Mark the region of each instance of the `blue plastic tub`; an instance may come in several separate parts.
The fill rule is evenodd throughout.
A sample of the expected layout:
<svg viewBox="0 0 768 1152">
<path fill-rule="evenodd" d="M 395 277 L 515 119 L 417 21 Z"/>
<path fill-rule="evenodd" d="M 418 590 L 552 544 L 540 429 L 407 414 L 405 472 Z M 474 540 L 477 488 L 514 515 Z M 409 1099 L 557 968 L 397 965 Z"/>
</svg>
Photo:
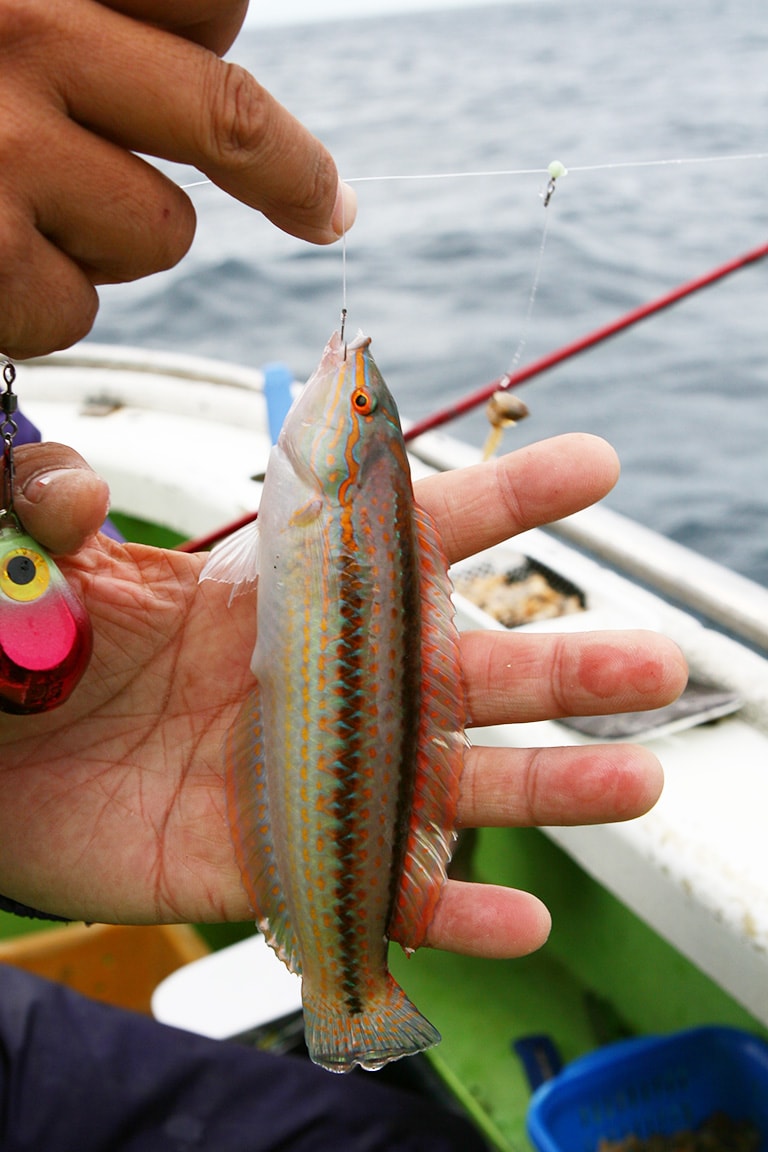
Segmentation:
<svg viewBox="0 0 768 1152">
<path fill-rule="evenodd" d="M 596 1152 L 601 1139 L 619 1140 L 633 1134 L 640 1138 L 695 1128 L 718 1110 L 727 1113 L 733 1120 L 750 1121 L 761 1133 L 763 1152 L 768 1152 L 768 1043 L 750 1034 L 733 1028 L 705 1027 L 666 1036 L 633 1039 L 613 1044 L 572 1062 L 564 1071 L 538 1089 L 532 1098 L 528 1115 L 528 1134 L 539 1152 Z"/>
</svg>

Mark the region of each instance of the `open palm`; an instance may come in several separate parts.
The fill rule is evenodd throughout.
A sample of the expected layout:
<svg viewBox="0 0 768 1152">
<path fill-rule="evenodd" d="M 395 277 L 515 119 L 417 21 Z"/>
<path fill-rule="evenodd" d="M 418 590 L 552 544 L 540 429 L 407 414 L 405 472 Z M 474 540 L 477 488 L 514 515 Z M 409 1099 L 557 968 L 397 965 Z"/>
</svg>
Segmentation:
<svg viewBox="0 0 768 1152">
<path fill-rule="evenodd" d="M 248 666 L 255 638 L 255 594 L 242 595 L 228 608 L 228 588 L 197 580 L 204 558 L 91 537 L 75 555 L 59 563 L 89 609 L 96 639 L 90 668 L 68 703 L 46 716 L 0 718 L 0 892 L 30 905 L 73 918 L 110 922 L 243 920 L 251 917 L 231 846 L 224 807 L 222 742 L 253 679 Z M 644 633 L 537 637 L 498 633 L 466 635 L 461 642 L 470 712 L 476 725 L 662 705 L 680 691 L 686 674 L 678 651 L 661 637 Z M 654 801 L 661 783 L 658 764 L 647 750 L 620 746 L 528 752 L 473 748 L 464 774 L 460 818 L 465 825 L 604 821 L 638 815 Z M 421 482 L 416 495 L 438 522 L 451 561 L 539 523 L 558 518 L 600 498 L 616 480 L 616 459 L 605 443 L 575 435 L 543 443 L 492 463 Z M 534 897 L 504 889 L 449 882 L 428 935 L 432 945 L 489 955 L 517 955 L 542 943 L 548 929 L 548 914 Z M 103 509 L 103 485 L 65 449 L 46 444 L 20 453 L 18 510 L 32 534 L 53 550 L 71 549 Z M 41 460 L 48 482 L 40 488 Z"/>
</svg>

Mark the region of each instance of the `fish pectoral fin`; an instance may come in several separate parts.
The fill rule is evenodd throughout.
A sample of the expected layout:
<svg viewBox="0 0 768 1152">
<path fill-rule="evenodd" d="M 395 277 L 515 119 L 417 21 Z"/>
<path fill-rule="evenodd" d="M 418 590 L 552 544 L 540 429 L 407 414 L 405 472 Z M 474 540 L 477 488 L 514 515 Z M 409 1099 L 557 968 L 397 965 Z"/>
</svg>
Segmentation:
<svg viewBox="0 0 768 1152">
<path fill-rule="evenodd" d="M 305 504 L 297 509 L 292 515 L 289 522 L 289 527 L 305 527 L 315 522 L 323 509 L 323 500 L 320 495 L 316 495 L 308 500 Z"/>
<path fill-rule="evenodd" d="M 367 1070 L 379 1069 L 389 1062 L 428 1049 L 441 1041 L 440 1033 L 415 1007 L 394 979 L 388 973 L 380 994 L 375 997 L 360 1011 L 350 1012 L 343 1000 L 330 1001 L 312 994 L 304 981 L 303 996 L 305 1038 L 310 1057 L 316 1063 L 332 1072 L 349 1072 L 356 1064 Z"/>
<path fill-rule="evenodd" d="M 264 750 L 262 714 L 259 689 L 255 688 L 243 704 L 236 722 L 227 737 L 225 752 L 227 813 L 236 857 L 242 880 L 257 922 L 268 943 L 292 972 L 300 973 L 297 945 L 276 863 L 272 831 Z"/>
<path fill-rule="evenodd" d="M 244 526 L 221 542 L 211 551 L 199 577 L 199 581 L 210 580 L 232 585 L 232 597 L 248 590 L 258 578 L 259 568 L 259 523 L 255 521 Z"/>
<path fill-rule="evenodd" d="M 387 933 L 409 951 L 422 945 L 441 895 L 455 841 L 460 782 L 468 743 L 464 730 L 466 717 L 458 633 L 455 624 L 447 564 L 435 524 L 423 510 L 416 508 L 420 558 L 422 697 L 413 799 L 406 840 L 400 886 Z"/>
</svg>

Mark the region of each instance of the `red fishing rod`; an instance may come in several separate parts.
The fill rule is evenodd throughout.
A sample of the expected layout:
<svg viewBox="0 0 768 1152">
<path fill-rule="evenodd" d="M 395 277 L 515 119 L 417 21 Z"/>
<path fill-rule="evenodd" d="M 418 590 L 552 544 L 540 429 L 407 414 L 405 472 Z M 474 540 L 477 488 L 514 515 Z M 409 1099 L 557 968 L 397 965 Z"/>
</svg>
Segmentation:
<svg viewBox="0 0 768 1152">
<path fill-rule="evenodd" d="M 534 361 L 525 367 L 503 377 L 410 426 L 403 439 L 409 441 L 466 413 L 490 399 L 496 391 L 502 391 L 515 387 L 605 341 L 655 314 L 667 309 L 681 300 L 723 279 L 738 270 L 768 256 L 768 243 L 715 268 L 708 273 L 681 285 L 653 301 L 632 310 L 616 320 L 567 345 Z"/>
<path fill-rule="evenodd" d="M 495 392 L 508 390 L 518 386 L 628 329 L 646 319 L 672 306 L 691 295 L 768 256 L 768 244 L 763 244 L 732 260 L 718 266 L 706 274 L 686 282 L 654 300 L 638 307 L 609 323 L 514 372 L 507 374 L 410 426 L 403 436 L 407 442 L 456 418 L 489 401 Z M 206 550 L 225 537 L 256 518 L 257 513 L 251 512 L 213 532 L 178 546 L 178 550 L 190 552 Z"/>
</svg>

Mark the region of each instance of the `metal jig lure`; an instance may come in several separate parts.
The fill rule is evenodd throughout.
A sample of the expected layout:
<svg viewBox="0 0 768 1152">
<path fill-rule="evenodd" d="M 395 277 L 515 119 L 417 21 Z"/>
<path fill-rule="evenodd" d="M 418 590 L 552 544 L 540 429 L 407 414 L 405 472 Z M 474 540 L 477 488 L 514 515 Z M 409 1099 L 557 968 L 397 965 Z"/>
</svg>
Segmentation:
<svg viewBox="0 0 768 1152">
<path fill-rule="evenodd" d="M 1 376 L 6 389 L 0 395 L 0 436 L 2 443 L 2 464 L 0 522 L 0 711 L 17 714 L 48 712 L 66 700 L 85 671 L 92 651 L 92 626 L 87 612 L 53 560 L 43 547 L 23 530 L 13 507 L 14 441 L 18 428 L 14 417 L 18 407 L 18 398 L 13 389 L 16 373 L 11 362 L 4 362 Z"/>
</svg>

